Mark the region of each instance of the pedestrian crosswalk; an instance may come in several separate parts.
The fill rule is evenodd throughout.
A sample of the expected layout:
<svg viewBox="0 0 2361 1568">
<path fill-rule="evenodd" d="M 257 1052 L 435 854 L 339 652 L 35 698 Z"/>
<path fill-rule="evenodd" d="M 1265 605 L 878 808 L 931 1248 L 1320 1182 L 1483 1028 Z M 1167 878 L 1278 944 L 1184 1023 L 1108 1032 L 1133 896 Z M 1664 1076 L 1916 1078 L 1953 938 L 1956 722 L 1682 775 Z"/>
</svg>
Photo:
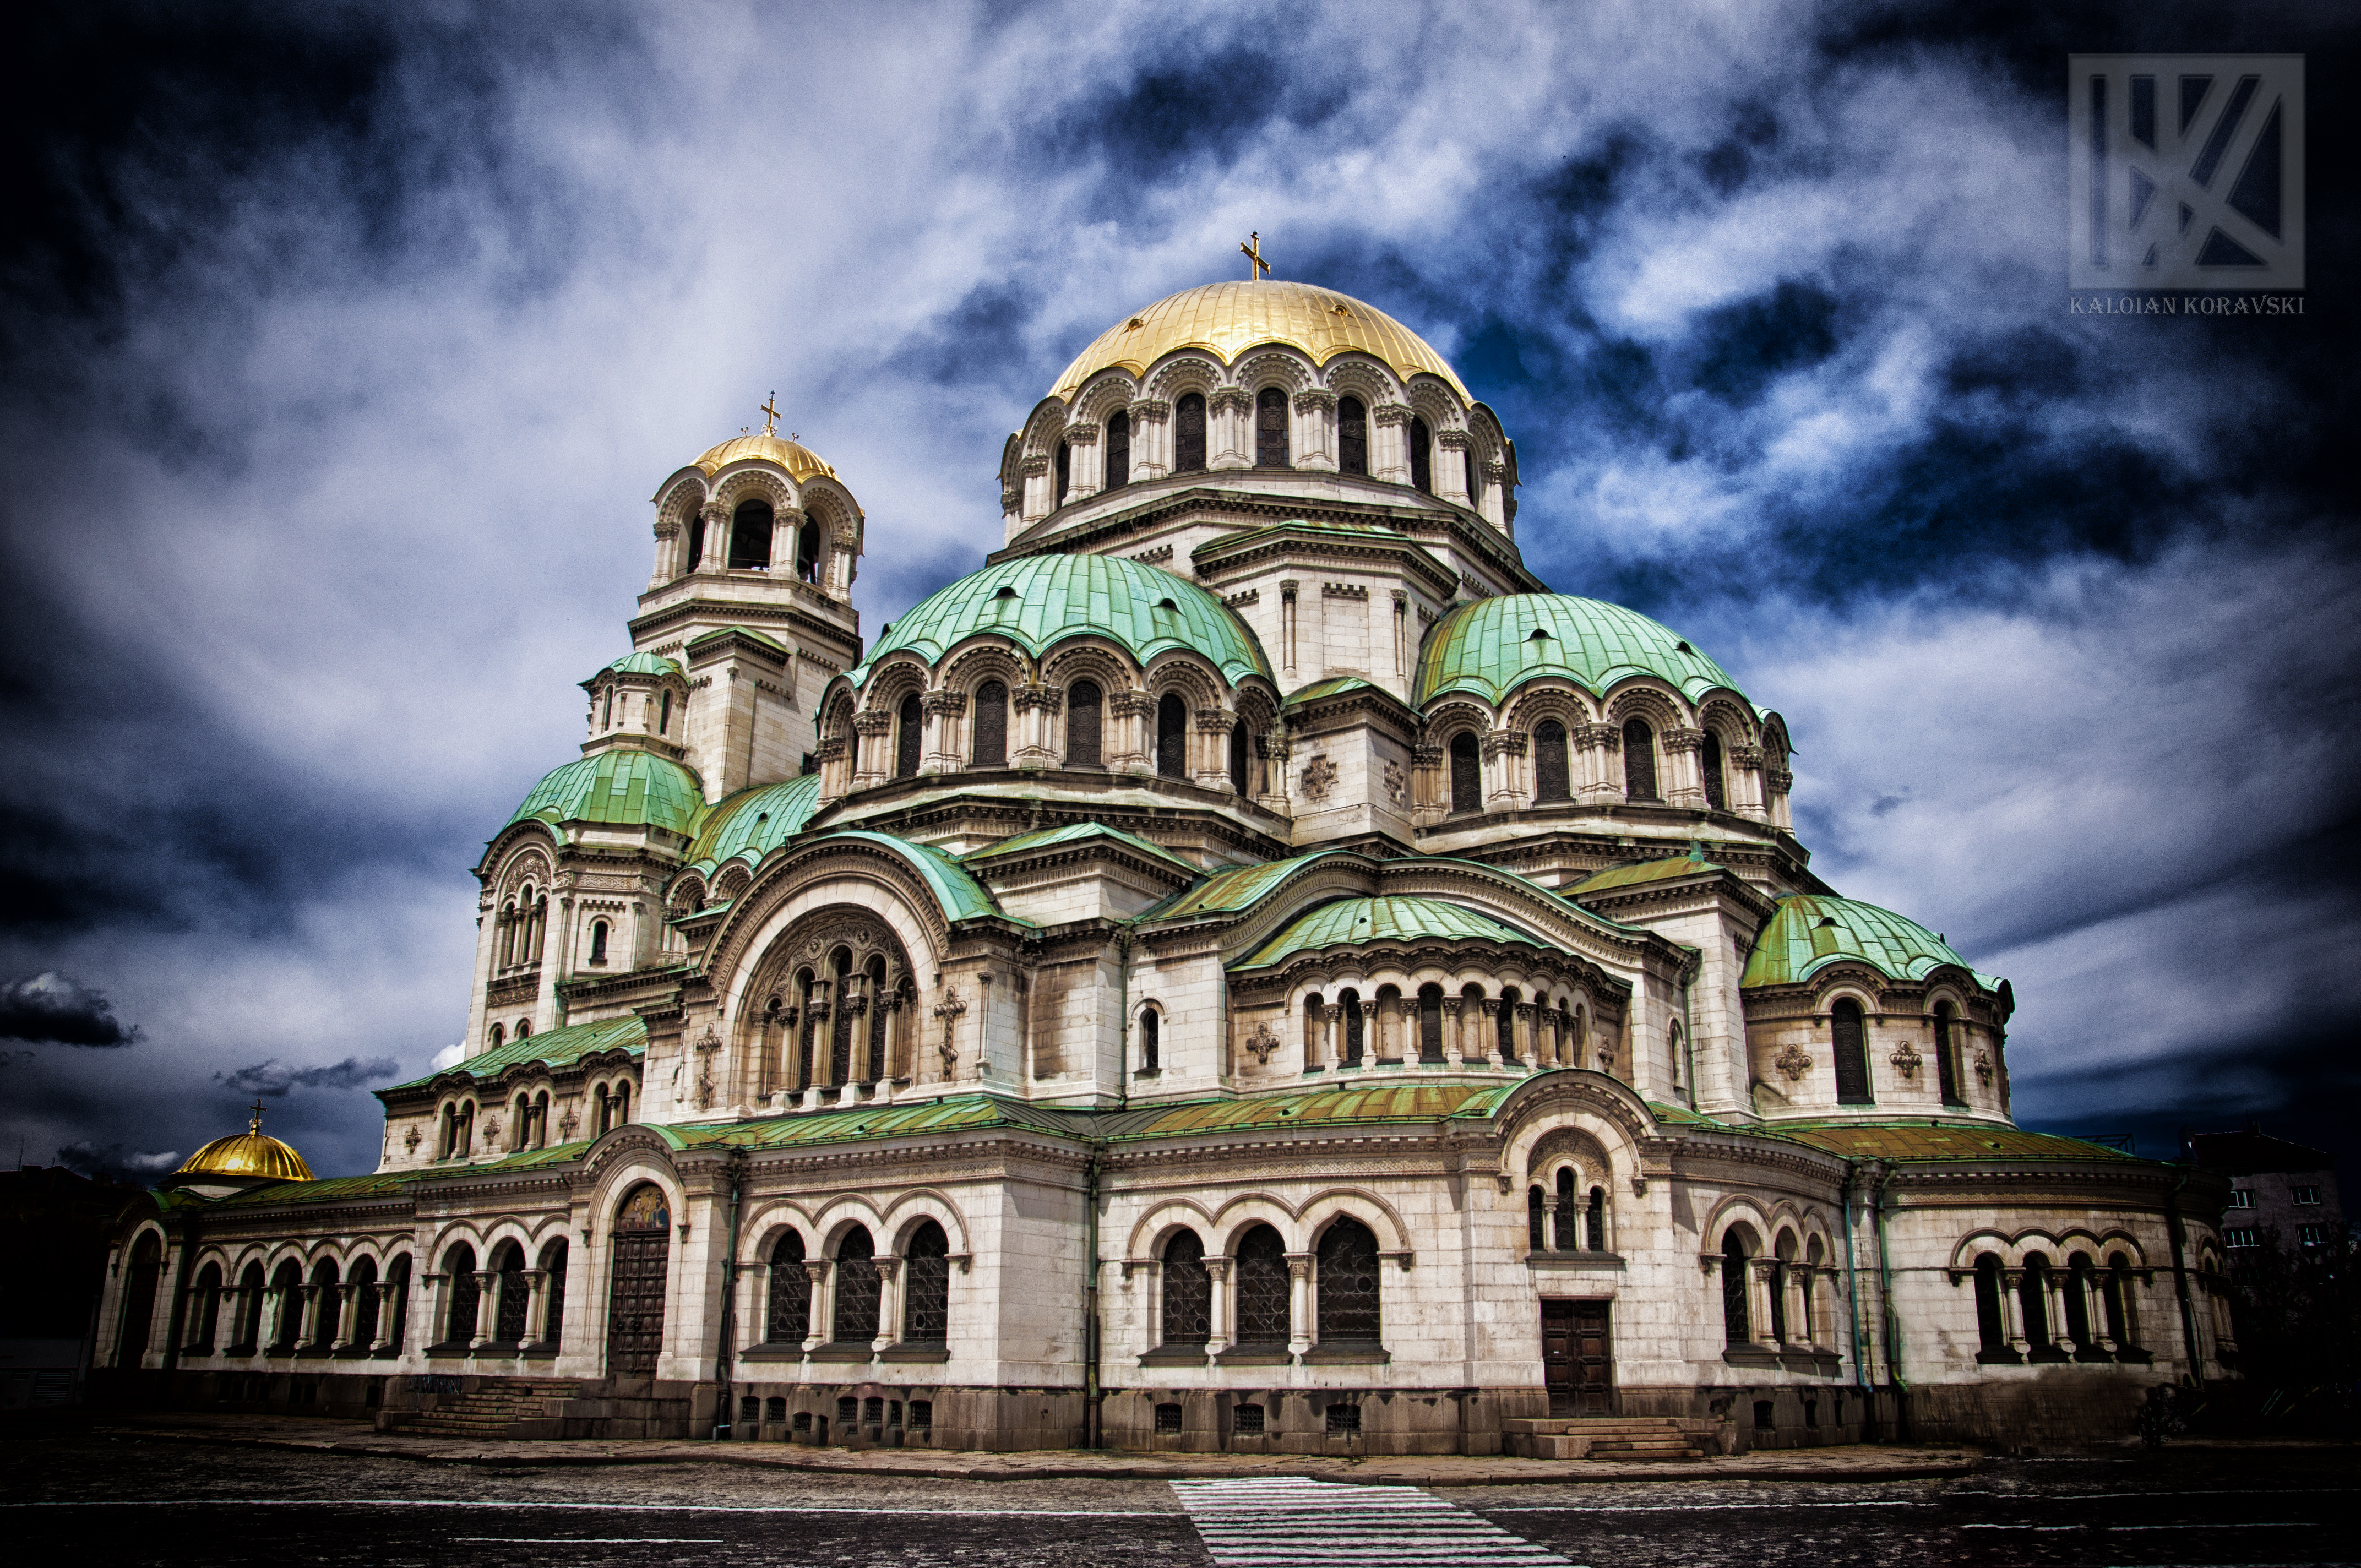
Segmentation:
<svg viewBox="0 0 2361 1568">
<path fill-rule="evenodd" d="M 1569 1560 L 1502 1530 L 1477 1515 L 1415 1487 L 1360 1486 L 1288 1476 L 1170 1482 L 1217 1567 L 1276 1563 L 1296 1568 L 1338 1563 L 1366 1568 L 1372 1563 L 1484 1568 L 1500 1564 L 1566 1565 Z"/>
</svg>

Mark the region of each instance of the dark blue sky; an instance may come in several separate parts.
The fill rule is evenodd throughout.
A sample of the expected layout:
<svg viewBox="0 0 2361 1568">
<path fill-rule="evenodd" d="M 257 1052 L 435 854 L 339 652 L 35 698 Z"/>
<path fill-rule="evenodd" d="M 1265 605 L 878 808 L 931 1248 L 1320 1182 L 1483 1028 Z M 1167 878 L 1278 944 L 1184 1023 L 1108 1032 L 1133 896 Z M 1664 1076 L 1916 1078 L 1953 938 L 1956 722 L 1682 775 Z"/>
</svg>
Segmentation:
<svg viewBox="0 0 2361 1568">
<path fill-rule="evenodd" d="M 1369 299 L 1430 337 L 1519 442 L 1527 559 L 1557 587 L 1631 602 L 1708 646 L 1796 732 L 1798 827 L 1831 883 L 1922 919 L 2017 988 L 2012 1058 L 2023 1118 L 2064 1130 L 2135 1131 L 2160 1155 L 2177 1126 L 2243 1121 L 2338 1145 L 2356 1091 L 2353 1031 L 2323 980 L 2355 967 L 2356 554 L 2350 463 L 2334 432 L 2355 429 L 2353 9 L 2171 5 L 1383 6 L 439 7 L 42 4 L 5 64 L 10 222 L 0 241 L 6 663 L 0 679 L 0 1124 L 35 1158 L 150 1168 L 232 1127 L 253 1095 L 324 1173 L 368 1168 L 379 1126 L 368 1085 L 418 1072 L 463 1026 L 479 844 L 578 737 L 580 678 L 615 654 L 649 559 L 647 494 L 776 389 L 790 426 L 835 464 L 868 510 L 873 550 L 855 593 L 873 626 L 979 560 L 996 541 L 998 449 L 1079 346 L 1141 303 L 1235 271 L 1235 241 L 1257 229 L 1279 272 Z M 2311 297 L 2300 320 L 2109 320 L 2067 313 L 2063 95 L 2069 51 L 2214 49 L 2307 54 Z"/>
</svg>

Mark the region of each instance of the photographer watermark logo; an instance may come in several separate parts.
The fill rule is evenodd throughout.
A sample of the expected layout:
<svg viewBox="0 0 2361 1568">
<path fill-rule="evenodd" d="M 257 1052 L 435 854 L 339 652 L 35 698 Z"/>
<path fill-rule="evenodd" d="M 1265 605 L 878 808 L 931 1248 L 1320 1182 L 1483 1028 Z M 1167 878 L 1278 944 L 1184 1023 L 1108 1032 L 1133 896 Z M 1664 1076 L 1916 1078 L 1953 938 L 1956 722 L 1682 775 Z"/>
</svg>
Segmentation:
<svg viewBox="0 0 2361 1568">
<path fill-rule="evenodd" d="M 2298 55 L 2070 55 L 2070 290 L 2144 291 L 2299 291 L 2304 287 L 2304 57 Z"/>
</svg>

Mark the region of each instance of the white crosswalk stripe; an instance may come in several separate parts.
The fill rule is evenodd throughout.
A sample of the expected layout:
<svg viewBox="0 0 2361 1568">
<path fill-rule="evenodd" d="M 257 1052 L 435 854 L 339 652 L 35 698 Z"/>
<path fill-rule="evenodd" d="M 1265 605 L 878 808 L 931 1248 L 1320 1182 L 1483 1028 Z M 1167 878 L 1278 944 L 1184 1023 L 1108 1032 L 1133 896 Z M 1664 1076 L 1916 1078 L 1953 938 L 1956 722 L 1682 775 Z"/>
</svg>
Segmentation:
<svg viewBox="0 0 2361 1568">
<path fill-rule="evenodd" d="M 1293 1568 L 1341 1563 L 1365 1568 L 1372 1562 L 1477 1568 L 1499 1564 L 1566 1565 L 1569 1560 L 1499 1528 L 1487 1519 L 1416 1488 L 1322 1482 L 1301 1477 L 1274 1476 L 1170 1483 L 1218 1567 L 1282 1563 Z"/>
</svg>

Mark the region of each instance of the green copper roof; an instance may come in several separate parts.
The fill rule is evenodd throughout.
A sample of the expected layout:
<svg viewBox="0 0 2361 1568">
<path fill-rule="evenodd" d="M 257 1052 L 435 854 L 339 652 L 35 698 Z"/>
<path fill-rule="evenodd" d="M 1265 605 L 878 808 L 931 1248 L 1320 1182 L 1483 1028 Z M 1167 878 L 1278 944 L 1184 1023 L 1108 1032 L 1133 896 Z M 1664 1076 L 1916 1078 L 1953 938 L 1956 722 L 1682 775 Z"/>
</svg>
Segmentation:
<svg viewBox="0 0 2361 1568">
<path fill-rule="evenodd" d="M 801 832 L 816 808 L 820 780 L 816 773 L 776 784 L 741 791 L 715 805 L 705 817 L 687 856 L 688 862 L 716 864 L 742 854 L 754 861 Z"/>
<path fill-rule="evenodd" d="M 255 1188 L 223 1198 L 214 1207 L 254 1207 L 322 1203 L 400 1195 L 405 1184 L 415 1179 L 415 1173 L 375 1173 L 368 1175 L 288 1182 Z"/>
<path fill-rule="evenodd" d="M 1450 691 L 1466 691 L 1496 703 L 1523 683 L 1544 676 L 1562 676 L 1598 695 L 1633 674 L 1653 674 L 1666 681 L 1693 699 L 1716 687 L 1736 688 L 1728 674 L 1669 629 L 1634 611 L 1604 601 L 1550 594 L 1496 596 L 1453 609 L 1430 631 L 1422 646 L 1413 696 L 1422 705 Z"/>
<path fill-rule="evenodd" d="M 605 667 L 608 671 L 631 674 L 679 675 L 683 674 L 681 665 L 669 657 L 636 651 L 614 661 Z"/>
<path fill-rule="evenodd" d="M 1323 855 L 1339 851 L 1318 851 L 1259 865 L 1235 868 L 1215 874 L 1150 912 L 1150 916 L 1159 920 L 1209 914 L 1232 913 L 1249 908 L 1278 887 L 1291 873 Z"/>
<path fill-rule="evenodd" d="M 926 1136 L 1002 1126 L 1023 1126 L 1061 1136 L 1087 1136 L 1087 1125 L 1058 1112 L 988 1095 L 970 1094 L 937 1100 L 724 1124 L 678 1125 L 675 1129 L 684 1146 L 725 1146 L 756 1150 L 911 1136 Z"/>
<path fill-rule="evenodd" d="M 1126 844 L 1159 861 L 1167 862 L 1189 873 L 1193 879 L 1201 870 L 1175 853 L 1140 837 L 1095 822 L 1084 822 L 1018 835 L 959 857 L 963 863 L 972 864 L 993 858 L 1095 839 L 1112 839 Z"/>
<path fill-rule="evenodd" d="M 1741 978 L 1741 988 L 1799 983 L 1828 964 L 1850 959 L 1865 961 L 1893 980 L 1917 980 L 1940 965 L 1969 968 L 1963 959 L 1933 933 L 1899 915 L 1862 902 L 1797 893 L 1779 899 L 1777 912 L 1759 935 Z"/>
<path fill-rule="evenodd" d="M 1114 1142 L 1347 1124 L 1435 1122 L 1452 1117 L 1486 1116 L 1518 1085 L 1470 1086 L 1388 1082 L 1240 1100 L 1197 1102 L 1102 1117 L 1103 1135 Z"/>
<path fill-rule="evenodd" d="M 1230 967 L 1237 971 L 1269 967 L 1297 953 L 1342 945 L 1383 942 L 1405 943 L 1423 940 L 1504 942 L 1540 948 L 1543 944 L 1493 919 L 1442 900 L 1413 895 L 1341 899 L 1320 906 L 1297 918 L 1252 956 Z"/>
<path fill-rule="evenodd" d="M 1579 883 L 1563 890 L 1564 896 L 1571 899 L 1620 888 L 1708 873 L 1727 869 L 1704 858 L 1695 846 L 1688 854 L 1656 858 L 1613 867 L 1592 874 Z"/>
<path fill-rule="evenodd" d="M 636 1057 L 644 1053 L 646 1032 L 642 1020 L 633 1017 L 564 1027 L 507 1042 L 495 1048 L 467 1058 L 454 1068 L 439 1069 L 379 1092 L 427 1085 L 449 1071 L 458 1071 L 482 1080 L 493 1078 L 518 1063 L 539 1062 L 552 1068 L 568 1065 L 589 1054 L 620 1048 Z"/>
<path fill-rule="evenodd" d="M 747 627 L 733 625 L 708 631 L 689 640 L 686 646 L 690 649 L 732 635 L 741 636 L 777 651 L 783 656 L 790 656 L 792 650 L 774 637 Z"/>
<path fill-rule="evenodd" d="M 1781 1121 L 1748 1129 L 1752 1135 L 1779 1136 L 1850 1157 L 1903 1161 L 1988 1161 L 1993 1158 L 2041 1158 L 2099 1162 L 2144 1163 L 2118 1149 L 2076 1138 L 1993 1125 L 1916 1123 L 1868 1124 L 1854 1122 L 1795 1123 Z"/>
<path fill-rule="evenodd" d="M 1034 924 L 1001 911 L 988 890 L 957 861 L 939 850 L 880 832 L 862 829 L 847 829 L 826 834 L 813 842 L 861 841 L 874 844 L 905 859 L 928 884 L 946 916 L 952 921 L 979 916 L 994 916 L 1023 925 Z"/>
<path fill-rule="evenodd" d="M 509 819 L 511 824 L 533 817 L 553 825 L 576 822 L 614 825 L 653 825 L 685 835 L 690 833 L 705 804 L 695 773 L 681 764 L 637 749 L 614 748 L 564 764 L 543 778 Z"/>
<path fill-rule="evenodd" d="M 1287 707 L 1344 694 L 1357 689 L 1375 689 L 1370 682 L 1359 677 L 1345 676 L 1312 683 L 1299 689 L 1285 699 Z"/>
<path fill-rule="evenodd" d="M 932 665 L 970 637 L 988 633 L 1005 636 L 1037 658 L 1060 641 L 1096 634 L 1116 641 L 1142 664 L 1170 648 L 1190 648 L 1210 658 L 1231 684 L 1256 674 L 1269 678 L 1270 667 L 1253 633 L 1215 597 L 1174 574 L 1131 560 L 1099 554 L 1055 554 L 1005 561 L 961 579 L 923 600 L 891 625 L 849 677 L 858 685 L 879 660 L 895 651 L 910 650 Z"/>
</svg>

